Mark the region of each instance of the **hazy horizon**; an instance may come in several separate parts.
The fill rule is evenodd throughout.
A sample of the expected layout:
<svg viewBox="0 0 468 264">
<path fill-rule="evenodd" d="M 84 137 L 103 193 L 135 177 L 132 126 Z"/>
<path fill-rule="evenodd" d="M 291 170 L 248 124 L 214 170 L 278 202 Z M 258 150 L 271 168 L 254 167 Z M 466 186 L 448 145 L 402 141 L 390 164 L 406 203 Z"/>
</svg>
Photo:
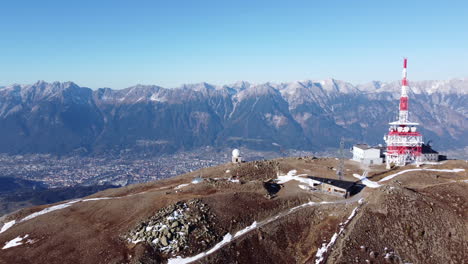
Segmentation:
<svg viewBox="0 0 468 264">
<path fill-rule="evenodd" d="M 138 83 L 159 85 L 165 87 L 177 87 L 183 84 L 205 82 L 215 84 L 224 84 L 244 80 L 254 83 L 273 82 L 277 83 L 308 79 L 319 80 L 332 78 L 358 84 L 374 80 L 391 81 L 400 79 L 402 58 L 408 57 L 408 77 L 410 81 L 427 80 L 444 80 L 467 77 L 468 55 L 468 35 L 463 33 L 468 27 L 468 2 L 413 1 L 394 1 L 385 3 L 369 1 L 321 2 L 298 1 L 293 4 L 280 1 L 238 1 L 234 2 L 204 1 L 165 2 L 161 1 L 140 1 L 136 3 L 120 1 L 82 1 L 73 3 L 51 0 L 39 2 L 35 1 L 7 2 L 2 5 L 3 22 L 0 27 L 4 41 L 0 42 L 0 85 L 16 83 L 33 83 L 38 80 L 59 81 L 72 81 L 91 88 L 108 87 L 119 89 L 129 87 Z"/>
<path fill-rule="evenodd" d="M 13 85 L 32 85 L 38 82 L 43 81 L 47 83 L 51 83 L 58 82 L 62 83 L 71 82 L 76 84 L 81 87 L 91 88 L 89 89 L 95 90 L 103 88 L 109 88 L 115 90 L 119 90 L 141 85 L 142 86 L 156 86 L 168 89 L 174 89 L 179 88 L 185 85 L 192 85 L 204 83 L 215 86 L 220 87 L 227 85 L 227 86 L 242 82 L 246 82 L 252 85 L 257 85 L 269 83 L 274 84 L 280 84 L 297 82 L 308 81 L 318 82 L 328 80 L 342 81 L 350 84 L 354 86 L 364 85 L 369 83 L 376 82 L 389 83 L 402 81 L 397 79 L 388 81 L 376 80 L 367 81 L 367 82 L 356 83 L 331 77 L 326 79 L 307 79 L 286 81 L 274 82 L 269 81 L 263 82 L 253 82 L 246 80 L 240 80 L 232 82 L 226 83 L 213 83 L 204 81 L 195 83 L 182 83 L 176 86 L 165 86 L 157 84 L 149 83 L 138 83 L 125 87 L 120 88 L 112 87 L 90 87 L 79 83 L 75 81 L 65 80 L 67 81 L 59 81 L 37 80 L 33 82 L 29 83 L 20 83 L 0 84 L 0 87 L 5 87 Z M 454 78 L 443 80 L 429 80 L 431 79 L 423 80 L 414 80 L 411 82 L 436 81 L 464 80 L 468 80 L 468 76 L 463 78 Z"/>
</svg>

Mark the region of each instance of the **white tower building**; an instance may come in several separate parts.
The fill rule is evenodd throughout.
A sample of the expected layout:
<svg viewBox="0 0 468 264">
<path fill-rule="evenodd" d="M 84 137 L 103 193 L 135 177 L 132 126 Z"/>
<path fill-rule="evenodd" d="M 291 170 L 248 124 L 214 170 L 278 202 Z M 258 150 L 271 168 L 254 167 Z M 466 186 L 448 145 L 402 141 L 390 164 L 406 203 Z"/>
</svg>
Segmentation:
<svg viewBox="0 0 468 264">
<path fill-rule="evenodd" d="M 240 155 L 240 150 L 238 149 L 234 149 L 232 152 L 232 163 L 241 163 L 242 161 L 242 157 Z"/>
</svg>

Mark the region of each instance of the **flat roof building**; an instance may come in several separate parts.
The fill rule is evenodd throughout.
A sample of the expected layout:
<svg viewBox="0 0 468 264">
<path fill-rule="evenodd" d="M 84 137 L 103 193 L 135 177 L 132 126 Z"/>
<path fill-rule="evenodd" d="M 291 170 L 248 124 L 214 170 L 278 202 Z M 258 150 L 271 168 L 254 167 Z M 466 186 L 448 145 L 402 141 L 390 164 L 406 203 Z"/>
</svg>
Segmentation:
<svg viewBox="0 0 468 264">
<path fill-rule="evenodd" d="M 353 156 L 352 160 L 359 162 L 366 165 L 378 165 L 383 163 L 382 152 L 380 147 L 370 147 L 369 145 L 365 144 L 357 144 L 353 146 L 353 151 L 352 149 Z"/>
<path fill-rule="evenodd" d="M 317 182 L 313 184 L 313 187 L 324 192 L 326 192 L 344 197 L 346 198 L 355 194 L 359 192 L 364 186 L 364 185 L 353 182 L 336 179 L 325 178 L 310 176 L 309 178 Z"/>
</svg>

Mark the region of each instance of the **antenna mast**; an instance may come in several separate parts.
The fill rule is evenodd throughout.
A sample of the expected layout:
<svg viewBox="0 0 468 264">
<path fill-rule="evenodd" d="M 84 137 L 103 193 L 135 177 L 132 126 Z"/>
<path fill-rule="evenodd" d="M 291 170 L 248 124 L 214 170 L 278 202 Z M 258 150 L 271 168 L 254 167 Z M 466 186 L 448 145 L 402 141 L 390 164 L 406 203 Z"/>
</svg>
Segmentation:
<svg viewBox="0 0 468 264">
<path fill-rule="evenodd" d="M 337 175 L 339 180 L 343 180 L 344 172 L 344 163 L 345 159 L 344 154 L 344 137 L 341 137 L 340 142 L 340 147 L 338 152 L 339 162 L 336 174 Z"/>
</svg>

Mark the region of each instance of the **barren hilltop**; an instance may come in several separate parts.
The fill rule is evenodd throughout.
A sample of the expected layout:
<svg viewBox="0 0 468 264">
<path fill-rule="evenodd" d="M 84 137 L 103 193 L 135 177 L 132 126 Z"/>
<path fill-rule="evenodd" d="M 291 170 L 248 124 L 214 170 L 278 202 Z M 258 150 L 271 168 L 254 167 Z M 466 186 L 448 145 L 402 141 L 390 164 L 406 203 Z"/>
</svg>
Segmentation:
<svg viewBox="0 0 468 264">
<path fill-rule="evenodd" d="M 367 177 L 360 165 L 347 160 L 344 180 L 339 182 L 336 175 L 337 159 L 302 157 L 250 162 L 239 164 L 228 164 L 199 170 L 170 179 L 106 190 L 85 198 L 20 210 L 0 219 L 0 263 L 266 263 L 465 263 L 468 258 L 468 163 L 454 160 L 434 165 L 396 167 L 390 170 L 377 166 L 368 172 Z"/>
</svg>

